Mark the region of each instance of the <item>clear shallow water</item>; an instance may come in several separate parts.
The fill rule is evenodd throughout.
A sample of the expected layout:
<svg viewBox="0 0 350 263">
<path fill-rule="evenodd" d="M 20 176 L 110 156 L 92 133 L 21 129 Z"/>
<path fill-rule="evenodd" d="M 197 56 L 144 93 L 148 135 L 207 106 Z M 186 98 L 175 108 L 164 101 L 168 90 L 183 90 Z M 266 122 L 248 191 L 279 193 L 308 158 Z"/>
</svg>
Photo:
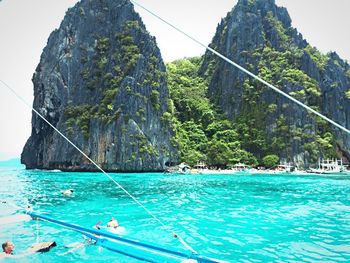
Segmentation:
<svg viewBox="0 0 350 263">
<path fill-rule="evenodd" d="M 152 174 L 110 174 L 143 204 L 168 225 L 172 227 L 198 252 L 232 262 L 350 262 L 350 176 L 334 176 L 322 177 L 318 176 L 272 175 L 174 175 Z M 177 247 L 182 247 L 168 232 L 164 230 L 128 197 L 102 174 L 92 173 L 67 173 L 61 172 L 27 171 L 15 164 L 0 164 L 0 199 L 23 207 L 30 202 L 36 211 L 47 212 L 56 218 L 88 227 L 101 220 L 105 223 L 114 215 L 125 229 L 127 236 L 145 241 Z M 69 261 L 90 262 L 112 261 L 117 262 L 138 262 L 137 260 L 119 255 L 97 246 L 89 246 L 64 256 L 58 255 L 68 250 L 63 246 L 83 239 L 80 234 L 40 221 L 39 228 L 39 241 L 55 240 L 59 245 L 48 253 L 37 254 L 18 260 L 5 259 L 9 262 L 65 262 Z M 11 239 L 15 244 L 18 255 L 36 241 L 36 225 L 33 221 L 0 225 L 0 241 Z M 18 208 L 0 202 L 0 217 L 16 214 Z M 63 197 L 59 190 L 73 188 L 75 192 L 72 197 Z"/>
</svg>

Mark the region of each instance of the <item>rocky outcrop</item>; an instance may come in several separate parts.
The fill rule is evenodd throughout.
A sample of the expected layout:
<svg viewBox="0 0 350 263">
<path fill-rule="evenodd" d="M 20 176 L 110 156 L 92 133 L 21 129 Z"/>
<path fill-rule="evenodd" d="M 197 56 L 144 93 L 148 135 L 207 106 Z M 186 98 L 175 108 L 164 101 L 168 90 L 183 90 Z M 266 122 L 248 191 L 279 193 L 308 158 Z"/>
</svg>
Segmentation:
<svg viewBox="0 0 350 263">
<path fill-rule="evenodd" d="M 350 128 L 349 112 L 350 108 L 349 98 L 345 94 L 350 90 L 350 76 L 349 65 L 343 61 L 334 53 L 323 55 L 314 48 L 312 48 L 297 30 L 291 27 L 291 20 L 286 9 L 275 5 L 275 0 L 239 0 L 236 6 L 218 26 L 214 37 L 210 46 L 221 53 L 247 69 L 308 105 L 320 111 L 345 127 Z M 209 52 L 206 52 L 200 71 L 201 75 L 207 78 L 210 83 L 208 93 L 211 100 L 222 109 L 223 113 L 236 124 L 245 125 L 248 134 L 252 141 L 242 146 L 260 158 L 269 153 L 278 153 L 283 160 L 290 161 L 302 166 L 307 166 L 319 157 L 350 157 L 350 136 L 308 113 L 304 109 L 261 84 Z M 260 133 L 252 133 L 255 129 Z"/>
<path fill-rule="evenodd" d="M 350 129 L 350 68 L 349 64 L 345 62 L 335 53 L 330 53 L 328 56 L 328 60 L 323 71 L 320 72 L 320 77 L 319 81 L 322 95 L 322 101 L 321 112 L 339 124 L 348 129 Z M 339 156 L 343 157 L 350 161 L 350 135 L 339 129 L 333 129 L 336 137 L 336 146 Z"/>
<path fill-rule="evenodd" d="M 92 159 L 106 170 L 127 172 L 142 171 L 162 171 L 168 164 L 177 161 L 177 151 L 171 143 L 172 130 L 168 123 L 162 120 L 163 114 L 168 111 L 168 91 L 165 78 L 165 67 L 154 38 L 150 36 L 140 18 L 128 0 L 83 0 L 68 10 L 59 28 L 51 34 L 33 78 L 34 90 L 34 108 L 63 133 Z M 27 168 L 56 169 L 75 171 L 92 171 L 97 170 L 93 165 L 39 117 L 33 113 L 32 120 L 32 133 L 24 148 L 21 159 Z"/>
</svg>

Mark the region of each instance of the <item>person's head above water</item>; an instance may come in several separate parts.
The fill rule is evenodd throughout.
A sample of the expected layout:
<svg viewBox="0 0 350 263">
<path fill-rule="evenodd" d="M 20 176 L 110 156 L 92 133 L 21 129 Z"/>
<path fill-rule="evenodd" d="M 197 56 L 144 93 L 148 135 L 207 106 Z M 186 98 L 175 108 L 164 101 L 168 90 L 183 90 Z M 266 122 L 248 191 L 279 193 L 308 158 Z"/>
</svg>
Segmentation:
<svg viewBox="0 0 350 263">
<path fill-rule="evenodd" d="M 67 196 L 71 195 L 74 191 L 73 189 L 66 189 L 68 190 L 63 190 L 62 193 L 63 195 L 67 195 Z"/>
<path fill-rule="evenodd" d="M 6 241 L 6 242 L 2 244 L 3 253 L 4 251 L 7 254 L 12 254 L 14 250 L 14 244 L 12 242 L 8 241 Z"/>
<path fill-rule="evenodd" d="M 117 220 L 113 217 L 112 217 L 107 224 L 107 227 L 117 228 L 119 225 Z"/>
</svg>

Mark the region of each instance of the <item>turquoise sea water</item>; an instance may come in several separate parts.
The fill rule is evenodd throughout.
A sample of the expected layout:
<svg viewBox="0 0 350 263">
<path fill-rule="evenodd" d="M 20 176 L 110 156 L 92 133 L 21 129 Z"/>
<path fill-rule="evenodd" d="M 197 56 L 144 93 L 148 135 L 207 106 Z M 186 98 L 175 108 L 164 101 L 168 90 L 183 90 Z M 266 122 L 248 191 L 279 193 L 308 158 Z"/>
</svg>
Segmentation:
<svg viewBox="0 0 350 263">
<path fill-rule="evenodd" d="M 113 178 L 119 182 L 144 205 L 169 226 L 173 228 L 198 252 L 231 262 L 350 262 L 350 176 L 247 175 L 167 175 L 155 173 L 153 174 L 111 174 Z M 88 227 L 100 220 L 105 224 L 113 215 L 126 230 L 126 236 L 159 244 L 183 248 L 177 241 L 144 211 L 103 175 L 99 173 L 74 173 L 39 171 L 26 171 L 15 162 L 0 164 L 0 200 L 7 203 L 0 203 L 0 217 L 12 215 L 19 211 L 13 204 L 23 207 L 28 204 L 32 205 L 36 211 L 47 212 L 56 218 Z M 80 234 L 45 222 L 39 222 L 39 241 L 56 241 L 58 245 L 48 253 L 36 254 L 20 259 L 6 259 L 7 262 L 138 262 L 137 260 L 116 254 L 98 246 L 89 246 L 78 250 L 73 253 L 61 256 L 68 249 L 63 246 L 83 239 Z M 32 221 L 0 225 L 0 241 L 11 240 L 15 243 L 17 255 L 36 242 L 36 223 Z M 72 197 L 63 197 L 59 190 L 73 188 L 75 192 Z"/>
</svg>

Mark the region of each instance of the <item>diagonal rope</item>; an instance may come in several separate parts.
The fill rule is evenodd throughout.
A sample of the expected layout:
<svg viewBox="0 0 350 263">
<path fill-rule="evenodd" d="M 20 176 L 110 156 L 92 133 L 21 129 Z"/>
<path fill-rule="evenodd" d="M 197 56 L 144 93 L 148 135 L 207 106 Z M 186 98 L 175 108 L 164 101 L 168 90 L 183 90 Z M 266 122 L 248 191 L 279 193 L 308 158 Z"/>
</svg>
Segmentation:
<svg viewBox="0 0 350 263">
<path fill-rule="evenodd" d="M 158 19 L 193 41 L 207 50 L 211 52 L 227 62 L 260 82 L 269 87 L 278 93 L 299 105 L 300 106 L 320 117 L 350 135 L 350 130 L 346 128 L 329 118 L 308 106 L 284 92 L 279 89 L 246 69 L 228 58 L 210 47 L 204 44 L 198 40 L 166 20 L 159 16 L 154 12 L 148 9 L 142 5 L 133 0 L 130 0 L 133 4 L 139 7 Z"/>
<path fill-rule="evenodd" d="M 36 219 L 36 243 L 39 244 L 39 221 L 40 220 Z"/>
<path fill-rule="evenodd" d="M 173 231 L 162 221 L 157 217 L 147 208 L 131 194 L 120 184 L 107 173 L 96 163 L 86 154 L 77 146 L 62 133 L 53 125 L 42 115 L 35 109 L 31 106 L 15 91 L 8 85 L 3 81 L 0 78 L 0 82 L 20 100 L 28 107 L 38 116 L 44 121 L 51 127 L 70 144 L 77 150 L 86 158 L 99 170 L 109 179 L 116 185 L 121 189 L 123 190 L 126 195 L 127 195 L 136 203 L 142 208 L 155 220 L 173 235 L 173 237 L 178 239 L 180 243 L 181 243 L 188 249 L 193 253 L 197 252 L 189 245 L 177 234 Z"/>
</svg>

